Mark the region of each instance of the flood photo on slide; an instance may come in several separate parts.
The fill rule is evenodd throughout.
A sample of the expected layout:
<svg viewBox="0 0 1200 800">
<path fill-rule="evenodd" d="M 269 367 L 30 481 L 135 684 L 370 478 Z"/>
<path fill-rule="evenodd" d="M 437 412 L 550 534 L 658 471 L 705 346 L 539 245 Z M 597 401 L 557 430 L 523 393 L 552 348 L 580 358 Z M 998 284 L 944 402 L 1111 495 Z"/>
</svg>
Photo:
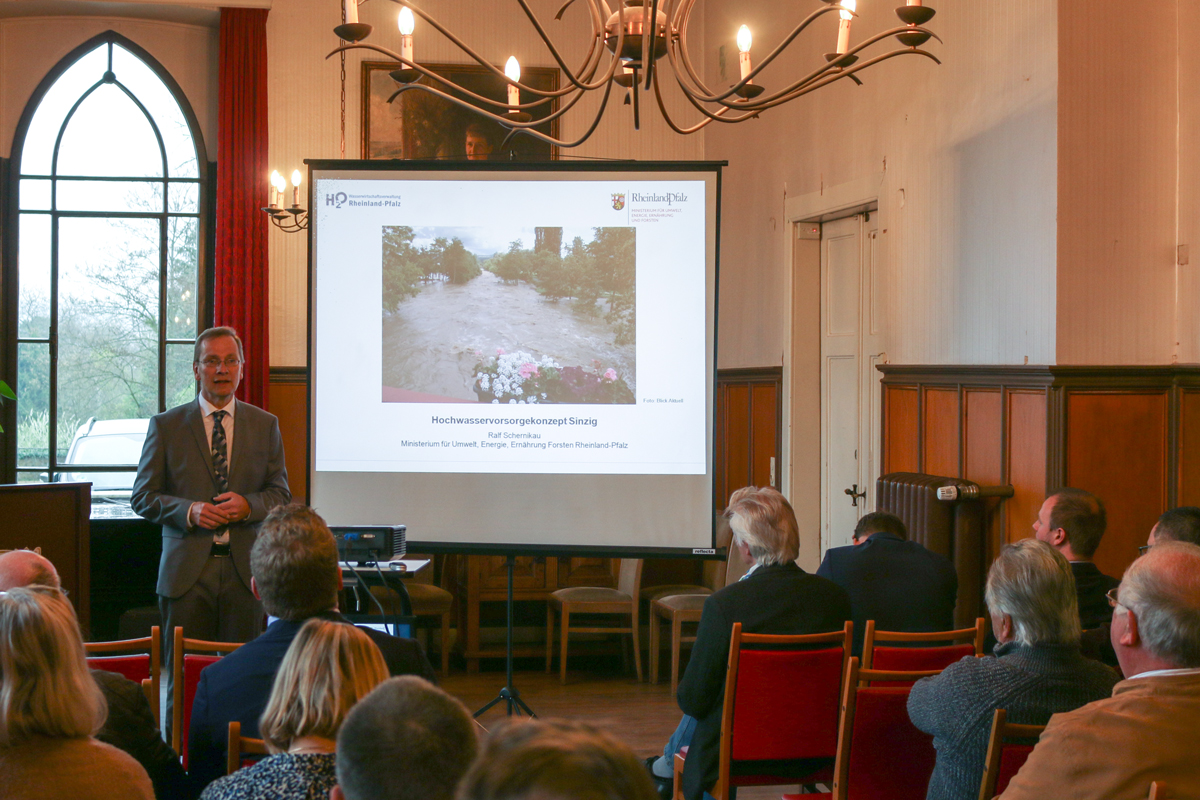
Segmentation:
<svg viewBox="0 0 1200 800">
<path fill-rule="evenodd" d="M 512 404 L 634 404 L 636 387 L 635 356 L 635 229 L 631 227 L 430 227 L 382 226 L 382 398 L 384 402 L 425 403 L 458 402 Z"/>
</svg>

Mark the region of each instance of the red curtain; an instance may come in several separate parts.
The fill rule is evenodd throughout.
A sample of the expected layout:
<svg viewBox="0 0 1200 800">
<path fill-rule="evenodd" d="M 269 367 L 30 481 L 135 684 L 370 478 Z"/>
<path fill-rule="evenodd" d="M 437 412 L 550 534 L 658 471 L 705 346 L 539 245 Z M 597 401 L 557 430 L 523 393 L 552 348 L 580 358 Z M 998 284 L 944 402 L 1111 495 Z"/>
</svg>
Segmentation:
<svg viewBox="0 0 1200 800">
<path fill-rule="evenodd" d="M 216 211 L 215 291 L 214 296 L 215 324 L 231 326 L 241 335 L 245 351 L 245 374 L 237 397 L 262 408 L 267 407 L 269 359 L 267 217 L 260 209 L 267 204 L 267 182 L 268 170 L 266 9 L 221 8 L 219 46 L 219 110 Z"/>
</svg>

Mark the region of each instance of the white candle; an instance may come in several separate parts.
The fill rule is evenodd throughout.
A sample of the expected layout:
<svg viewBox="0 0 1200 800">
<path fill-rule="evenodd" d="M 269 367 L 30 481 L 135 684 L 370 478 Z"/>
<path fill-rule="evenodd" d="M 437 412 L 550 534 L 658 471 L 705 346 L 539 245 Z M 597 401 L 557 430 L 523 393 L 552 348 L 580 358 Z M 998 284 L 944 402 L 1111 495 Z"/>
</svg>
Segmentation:
<svg viewBox="0 0 1200 800">
<path fill-rule="evenodd" d="M 278 203 L 279 199 L 277 195 L 280 176 L 277 170 L 273 171 L 269 179 L 271 190 L 270 196 L 271 200 L 270 205 L 275 207 Z"/>
<path fill-rule="evenodd" d="M 510 56 L 506 63 L 504 73 L 509 80 L 515 82 L 509 84 L 507 89 L 508 105 L 514 109 L 520 104 L 519 93 L 519 89 L 514 83 L 520 81 L 520 69 L 519 64 L 515 56 Z"/>
<path fill-rule="evenodd" d="M 357 0 L 345 0 L 345 20 L 347 24 L 357 24 L 359 21 L 358 17 Z"/>
<path fill-rule="evenodd" d="M 907 6 L 922 6 L 922 0 L 907 0 Z"/>
<path fill-rule="evenodd" d="M 401 36 L 401 57 L 410 62 L 413 60 L 413 32 L 415 28 L 415 19 L 411 10 L 406 6 L 399 11 L 398 25 Z"/>
<path fill-rule="evenodd" d="M 844 10 L 839 13 L 840 18 L 836 53 L 840 55 L 848 52 L 849 37 L 852 18 L 851 12 L 855 11 L 856 4 L 856 0 L 842 0 L 840 4 Z"/>
<path fill-rule="evenodd" d="M 750 52 L 752 41 L 752 36 L 748 26 L 742 25 L 738 31 L 736 39 L 739 52 L 740 74 L 741 80 L 746 81 L 752 69 L 751 63 Z"/>
<path fill-rule="evenodd" d="M 301 174 L 298 169 L 293 171 L 291 180 L 293 187 L 293 207 L 299 206 L 299 186 L 301 182 Z"/>
</svg>

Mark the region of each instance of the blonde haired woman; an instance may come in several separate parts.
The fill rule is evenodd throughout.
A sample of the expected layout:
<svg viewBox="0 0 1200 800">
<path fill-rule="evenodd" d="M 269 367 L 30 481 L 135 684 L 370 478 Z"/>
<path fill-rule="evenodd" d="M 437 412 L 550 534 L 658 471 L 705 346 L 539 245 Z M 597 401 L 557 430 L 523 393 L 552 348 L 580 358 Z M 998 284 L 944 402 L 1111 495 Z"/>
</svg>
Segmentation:
<svg viewBox="0 0 1200 800">
<path fill-rule="evenodd" d="M 107 716 L 106 703 L 87 666 L 78 623 L 73 608 L 60 590 L 43 585 L 0 591 L 0 798 L 88 800 L 113 797 L 154 799 L 154 792 L 148 774 L 130 755 L 92 738 Z"/>
<path fill-rule="evenodd" d="M 273 800 L 301 800 L 325 798 L 336 783 L 335 750 L 337 732 L 351 707 L 390 675 L 380 650 L 364 632 L 349 624 L 314 618 L 302 627 L 289 648 L 277 674 L 268 703 L 260 721 L 260 731 L 272 755 L 257 764 L 213 782 L 204 791 L 200 800 L 244 800 L 269 797 Z"/>
</svg>

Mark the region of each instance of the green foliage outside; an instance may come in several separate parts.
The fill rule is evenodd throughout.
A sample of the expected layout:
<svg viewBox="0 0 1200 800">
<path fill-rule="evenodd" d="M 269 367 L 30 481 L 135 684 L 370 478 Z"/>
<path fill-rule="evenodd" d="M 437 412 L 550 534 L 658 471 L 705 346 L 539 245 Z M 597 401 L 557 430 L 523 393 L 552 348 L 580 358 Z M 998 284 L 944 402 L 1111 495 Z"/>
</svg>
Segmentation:
<svg viewBox="0 0 1200 800">
<path fill-rule="evenodd" d="M 394 312 L 405 298 L 418 294 L 423 284 L 433 280 L 446 280 L 455 284 L 464 284 L 482 273 L 478 258 L 466 249 L 459 239 L 448 240 L 440 237 L 425 248 L 413 246 L 414 230 L 407 226 L 384 226 L 383 230 L 382 249 L 382 305 L 384 311 Z"/>
<path fill-rule="evenodd" d="M 89 418 L 105 419 L 146 418 L 159 412 L 158 382 L 160 242 L 162 231 L 158 219 L 104 219 L 79 230 L 60 228 L 60 235 L 95 234 L 99 240 L 91 258 L 79 266 L 75 281 L 60 281 L 58 301 L 57 454 L 62 460 L 79 425 Z M 50 352 L 48 344 L 21 344 L 18 353 L 17 399 L 18 407 L 18 465 L 40 466 L 48 463 L 50 399 Z M 167 271 L 167 337 L 192 340 L 198 331 L 198 220 L 194 217 L 171 217 L 166 221 Z M 169 408 L 191 400 L 196 395 L 192 364 L 192 344 L 168 346 L 165 407 Z M 44 336 L 50 327 L 48 298 L 31 291 L 22 291 L 18 317 L 22 335 Z"/>
</svg>

